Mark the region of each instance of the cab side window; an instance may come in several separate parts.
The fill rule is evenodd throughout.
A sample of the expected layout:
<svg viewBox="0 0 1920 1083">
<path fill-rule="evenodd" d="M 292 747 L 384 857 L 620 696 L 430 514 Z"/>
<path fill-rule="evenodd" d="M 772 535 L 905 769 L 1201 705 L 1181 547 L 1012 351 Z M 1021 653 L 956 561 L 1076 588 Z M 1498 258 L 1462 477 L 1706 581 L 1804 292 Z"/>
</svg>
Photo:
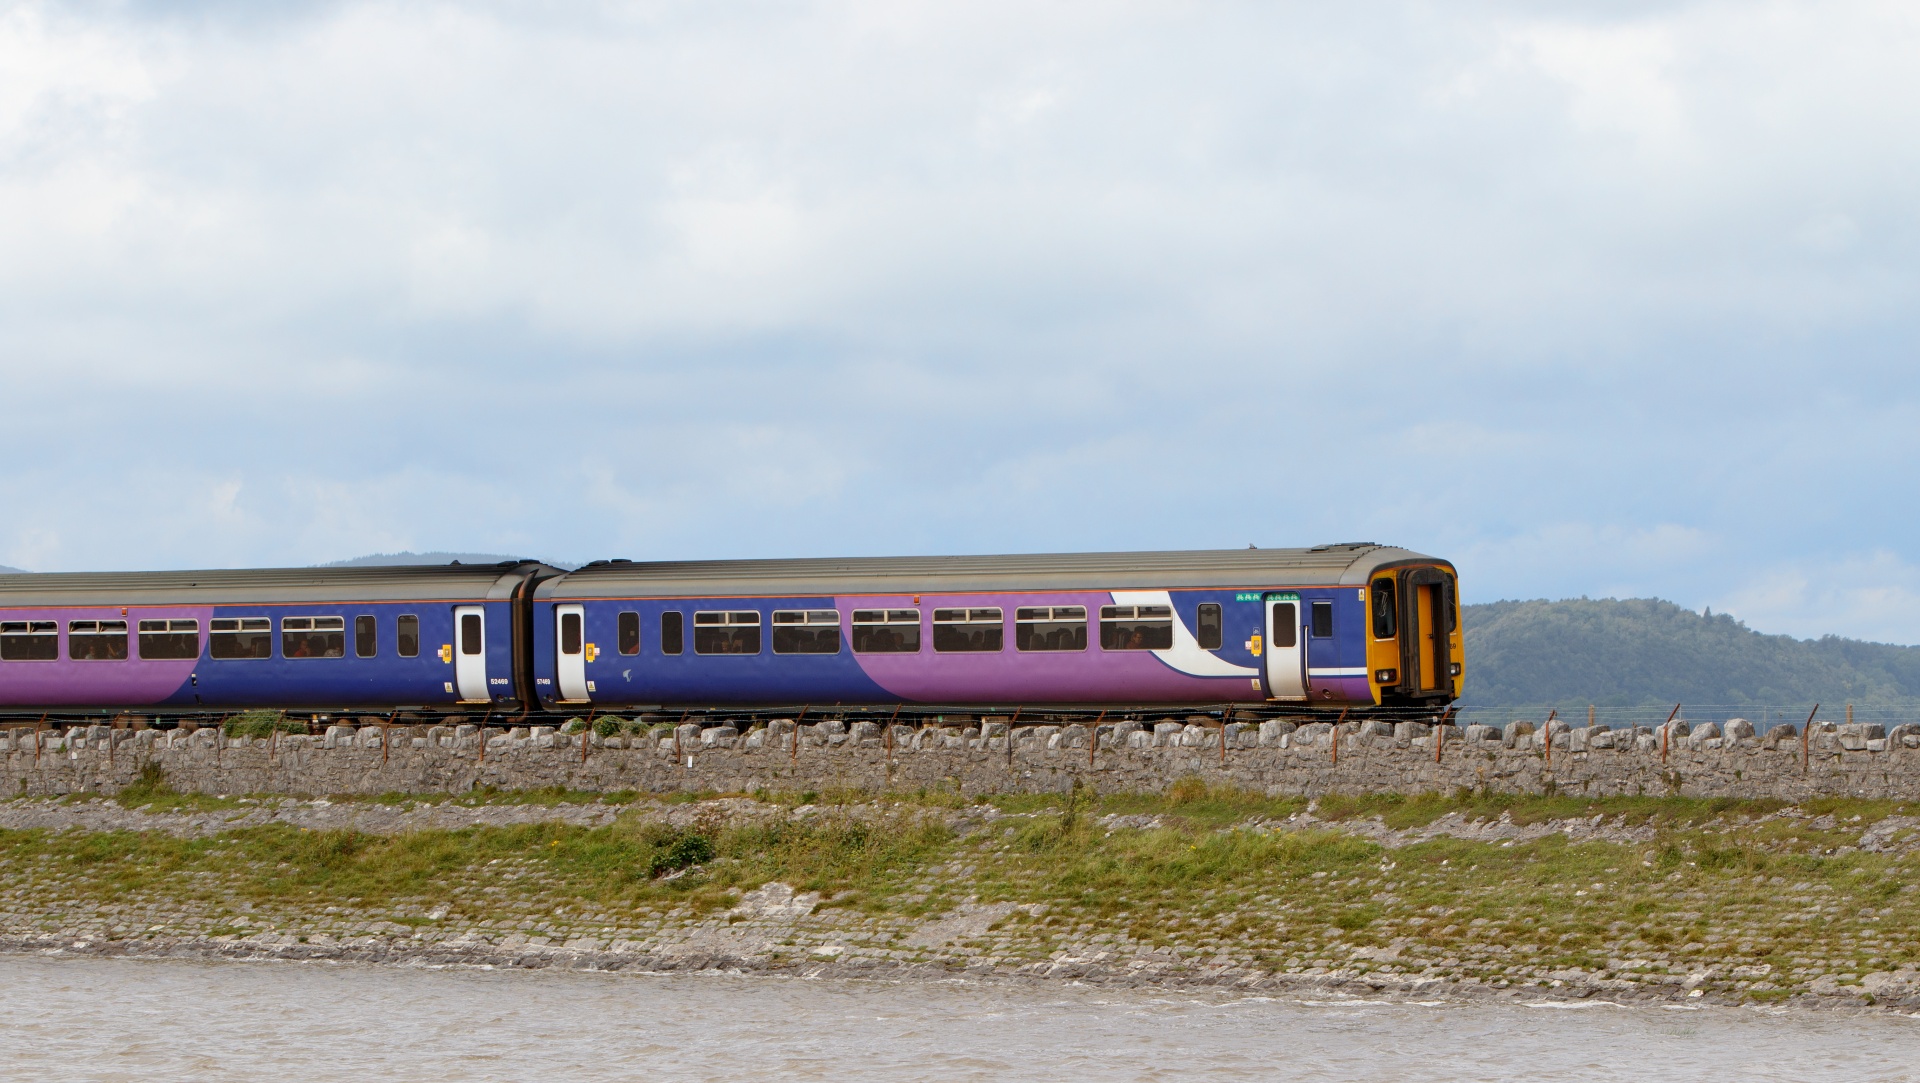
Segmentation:
<svg viewBox="0 0 1920 1083">
<path fill-rule="evenodd" d="M 1391 576 L 1373 579 L 1371 588 L 1372 628 L 1374 637 L 1380 639 L 1393 638 L 1397 632 L 1397 593 L 1395 581 Z"/>
</svg>

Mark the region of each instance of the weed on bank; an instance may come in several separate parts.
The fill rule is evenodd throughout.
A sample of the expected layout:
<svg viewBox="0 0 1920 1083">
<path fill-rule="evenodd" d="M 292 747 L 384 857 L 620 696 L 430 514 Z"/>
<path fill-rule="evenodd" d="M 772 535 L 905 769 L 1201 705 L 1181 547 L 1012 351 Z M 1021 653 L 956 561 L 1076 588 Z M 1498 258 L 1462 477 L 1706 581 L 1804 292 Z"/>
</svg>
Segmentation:
<svg viewBox="0 0 1920 1083">
<path fill-rule="evenodd" d="M 1376 970 L 1501 984 L 1556 980 L 1555 973 L 1635 977 L 1715 973 L 1750 997 L 1784 996 L 1823 975 L 1843 983 L 1920 962 L 1910 930 L 1920 918 L 1920 859 L 1908 850 L 1862 851 L 1862 832 L 1915 810 L 1894 803 L 1830 800 L 1789 808 L 1773 802 L 1475 795 L 1297 799 L 1215 790 L 1191 781 L 1154 795 L 1067 794 L 992 798 L 998 817 L 947 793 L 896 795 L 888 804 L 841 794 L 756 795 L 772 805 L 815 805 L 815 814 L 747 824 L 714 816 L 679 828 L 661 823 L 651 799 L 630 795 L 611 826 L 546 823 L 381 835 L 257 825 L 197 839 L 152 832 L 0 831 L 0 908 L 14 925 L 53 927 L 83 913 L 138 933 L 151 913 L 196 916 L 212 931 L 242 911 L 275 928 L 344 920 L 439 928 L 536 927 L 553 936 L 602 935 L 660 920 L 709 921 L 771 881 L 816 894 L 829 911 L 897 933 L 963 905 L 1013 904 L 994 927 L 949 950 L 1015 962 L 1099 950 L 1230 960 L 1271 971 Z M 1449 815 L 1522 824 L 1583 820 L 1636 827 L 1634 838 L 1576 841 L 1559 832 L 1521 842 L 1435 837 L 1392 848 L 1342 829 L 1346 822 L 1376 818 L 1391 828 L 1430 825 Z M 175 799 L 156 778 L 122 798 L 152 809 Z M 466 796 L 475 803 L 566 801 L 572 797 L 483 794 Z"/>
</svg>

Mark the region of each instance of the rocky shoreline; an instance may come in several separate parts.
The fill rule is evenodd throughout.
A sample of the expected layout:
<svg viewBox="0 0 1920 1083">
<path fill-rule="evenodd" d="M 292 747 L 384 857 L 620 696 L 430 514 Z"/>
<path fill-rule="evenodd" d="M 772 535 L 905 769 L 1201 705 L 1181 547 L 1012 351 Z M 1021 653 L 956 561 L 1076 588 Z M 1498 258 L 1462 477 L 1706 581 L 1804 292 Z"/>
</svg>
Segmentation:
<svg viewBox="0 0 1920 1083">
<path fill-rule="evenodd" d="M 458 940 L 421 943 L 398 937 L 373 937 L 340 944 L 299 943 L 286 936 L 87 940 L 83 935 L 58 934 L 34 937 L 0 936 L 0 953 L 39 957 L 567 971 L 634 975 L 710 973 L 816 979 L 1038 986 L 1060 984 L 1136 990 L 1203 991 L 1249 996 L 1326 994 L 1377 999 L 1436 1001 L 1526 1000 L 1595 1001 L 1626 1005 L 1666 1004 L 1751 1006 L 1750 999 L 1707 992 L 1688 980 L 1666 986 L 1582 976 L 1535 985 L 1498 985 L 1431 977 L 1390 978 L 1354 970 L 1308 975 L 1245 971 L 1232 967 L 1187 967 L 1154 960 L 1120 961 L 1074 956 L 1010 967 L 981 962 L 905 963 L 856 955 L 837 958 L 793 960 L 770 954 L 740 954 L 704 949 L 662 952 L 593 950 L 562 946 L 510 947 Z M 1830 984 L 1768 1004 L 1770 1008 L 1826 1012 L 1872 1012 L 1920 1016 L 1920 974 L 1903 969 L 1857 989 Z"/>
</svg>

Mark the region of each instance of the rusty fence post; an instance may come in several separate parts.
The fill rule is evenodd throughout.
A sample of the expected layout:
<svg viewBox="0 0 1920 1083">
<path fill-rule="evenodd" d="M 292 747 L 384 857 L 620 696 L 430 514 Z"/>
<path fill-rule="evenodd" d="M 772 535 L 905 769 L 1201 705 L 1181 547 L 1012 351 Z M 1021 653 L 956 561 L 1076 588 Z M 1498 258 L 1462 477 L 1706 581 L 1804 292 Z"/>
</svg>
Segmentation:
<svg viewBox="0 0 1920 1083">
<path fill-rule="evenodd" d="M 1011 771 L 1014 761 L 1014 730 L 1023 708 L 1022 706 L 1016 706 L 1015 710 L 1009 721 L 1006 735 L 1007 765 Z"/>
<path fill-rule="evenodd" d="M 1820 705 L 1816 703 L 1802 728 L 1803 762 L 1803 775 L 1809 772 L 1810 728 Z"/>
<path fill-rule="evenodd" d="M 1098 730 L 1108 711 L 1102 708 L 1090 732 L 1088 748 L 1088 758 L 1087 765 L 1090 770 L 1094 767 L 1098 738 Z"/>
<path fill-rule="evenodd" d="M 1548 718 L 1543 722 L 1542 727 L 1543 746 L 1545 751 L 1545 765 L 1550 773 L 1552 765 L 1552 745 L 1550 725 L 1557 717 L 1557 708 L 1551 708 Z"/>
<path fill-rule="evenodd" d="M 1348 708 L 1344 707 L 1333 727 L 1331 745 L 1332 764 L 1337 766 L 1339 757 L 1339 745 L 1341 734 L 1341 729 L 1348 712 Z"/>
<path fill-rule="evenodd" d="M 1677 703 L 1670 713 L 1668 718 L 1661 728 L 1661 758 L 1663 765 L 1668 759 L 1670 732 L 1670 725 L 1683 705 Z"/>
</svg>

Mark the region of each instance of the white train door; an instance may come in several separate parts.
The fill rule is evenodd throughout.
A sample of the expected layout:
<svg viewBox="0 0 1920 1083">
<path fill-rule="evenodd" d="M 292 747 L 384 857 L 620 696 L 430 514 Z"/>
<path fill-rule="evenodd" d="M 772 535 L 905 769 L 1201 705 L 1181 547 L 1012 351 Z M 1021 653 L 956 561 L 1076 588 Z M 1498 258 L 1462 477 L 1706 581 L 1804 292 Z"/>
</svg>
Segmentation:
<svg viewBox="0 0 1920 1083">
<path fill-rule="evenodd" d="M 1266 599 L 1265 648 L 1267 691 L 1269 698 L 1280 700 L 1303 700 L 1307 698 L 1304 668 L 1301 609 L 1298 595 L 1290 592 L 1269 594 Z"/>
<path fill-rule="evenodd" d="M 454 608 L 455 630 L 454 659 L 458 695 L 461 702 L 487 702 L 490 698 L 486 660 L 486 646 L 484 608 L 480 606 L 459 606 Z"/>
<path fill-rule="evenodd" d="M 586 659 L 584 636 L 584 610 L 582 604 L 556 605 L 557 677 L 562 701 L 581 702 L 590 699 L 585 667 Z"/>
</svg>

